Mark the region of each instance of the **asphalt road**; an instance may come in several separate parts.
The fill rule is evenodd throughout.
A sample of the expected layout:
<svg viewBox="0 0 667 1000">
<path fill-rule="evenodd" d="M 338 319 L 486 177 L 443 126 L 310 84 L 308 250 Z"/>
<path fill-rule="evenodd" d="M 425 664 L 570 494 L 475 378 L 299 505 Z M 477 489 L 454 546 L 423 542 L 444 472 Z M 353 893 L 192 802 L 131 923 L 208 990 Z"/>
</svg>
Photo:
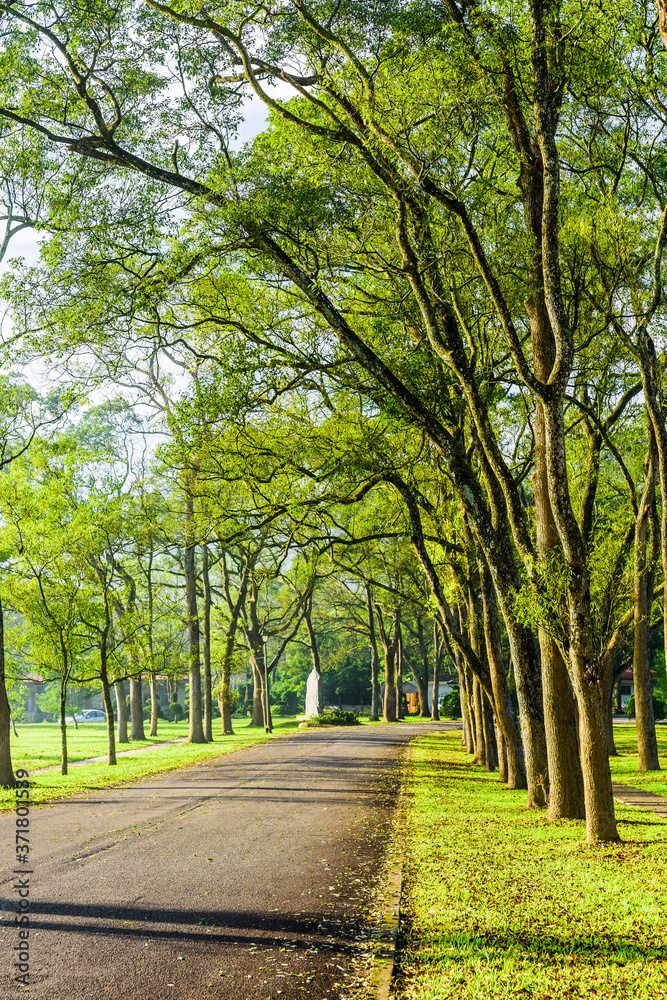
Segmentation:
<svg viewBox="0 0 667 1000">
<path fill-rule="evenodd" d="M 379 868 L 397 785 L 395 766 L 400 749 L 411 738 L 432 728 L 429 723 L 311 731 L 279 739 L 131 786 L 31 809 L 30 882 L 29 993 L 36 1000 L 164 1000 L 199 1000 L 204 997 L 225 1000 L 316 1000 L 349 996 L 363 971 L 363 956 L 370 934 L 368 917 L 382 881 Z M 15 815 L 0 814 L 0 856 L 3 862 L 0 996 L 14 997 L 23 990 L 14 964 L 21 941 L 15 920 L 19 897 L 15 887 Z"/>
</svg>

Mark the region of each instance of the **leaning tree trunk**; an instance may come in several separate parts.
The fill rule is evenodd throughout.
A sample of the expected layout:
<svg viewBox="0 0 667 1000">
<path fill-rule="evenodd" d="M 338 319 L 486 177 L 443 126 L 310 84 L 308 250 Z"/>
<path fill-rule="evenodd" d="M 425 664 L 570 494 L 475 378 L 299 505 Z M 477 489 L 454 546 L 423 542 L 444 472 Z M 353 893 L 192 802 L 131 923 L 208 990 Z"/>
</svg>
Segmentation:
<svg viewBox="0 0 667 1000">
<path fill-rule="evenodd" d="M 657 555 L 656 520 L 653 520 L 651 555 L 647 566 L 647 530 L 655 500 L 656 465 L 655 442 L 651 427 L 649 427 L 649 451 L 645 465 L 645 482 L 635 526 L 634 579 L 634 621 L 633 672 L 638 749 L 638 771 L 660 770 L 659 763 L 650 675 L 650 625 L 655 569 L 655 559 Z"/>
<path fill-rule="evenodd" d="M 119 680 L 113 684 L 116 697 L 117 715 L 117 734 L 116 743 L 129 743 L 127 725 L 127 709 L 125 691 L 123 682 Z"/>
<path fill-rule="evenodd" d="M 493 694 L 493 706 L 502 738 L 507 764 L 505 781 L 510 789 L 527 789 L 527 781 L 519 721 L 514 711 L 507 682 L 507 670 L 504 661 L 501 643 L 496 596 L 488 566 L 480 553 L 479 565 L 485 641 Z"/>
<path fill-rule="evenodd" d="M 2 602 L 0 598 L 0 787 L 15 787 L 16 781 L 11 760 L 10 735 L 11 713 L 7 695 L 6 684 L 4 631 L 4 619 Z"/>
</svg>

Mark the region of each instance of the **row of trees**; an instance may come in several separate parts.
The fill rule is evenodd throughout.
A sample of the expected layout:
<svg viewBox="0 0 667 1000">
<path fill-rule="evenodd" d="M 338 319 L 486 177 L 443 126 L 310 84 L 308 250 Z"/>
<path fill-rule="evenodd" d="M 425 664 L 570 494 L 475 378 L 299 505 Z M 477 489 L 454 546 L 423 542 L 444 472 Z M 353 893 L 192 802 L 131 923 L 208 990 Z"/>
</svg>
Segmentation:
<svg viewBox="0 0 667 1000">
<path fill-rule="evenodd" d="M 334 535 L 311 542 L 306 529 L 284 513 L 260 523 L 241 511 L 248 499 L 248 475 L 218 486 L 214 494 L 200 489 L 165 464 L 171 453 L 168 445 L 147 465 L 144 448 L 138 470 L 132 456 L 144 439 L 136 416 L 118 401 L 89 408 L 55 433 L 33 439 L 29 450 L 15 448 L 15 458 L 0 482 L 4 568 L 0 589 L 6 623 L 4 640 L 15 684 L 36 671 L 59 689 L 63 774 L 67 771 L 66 697 L 69 686 L 100 684 L 107 717 L 109 764 L 116 763 L 116 744 L 144 738 L 145 686 L 150 686 L 150 736 L 158 735 L 157 675 L 189 675 L 189 739 L 194 742 L 212 740 L 214 699 L 218 699 L 223 734 L 232 734 L 231 674 L 249 664 L 253 680 L 252 725 L 271 725 L 266 683 L 289 644 L 304 650 L 317 673 L 371 650 L 370 717 L 378 719 L 379 686 L 377 628 L 385 645 L 385 671 L 391 690 L 400 689 L 403 663 L 411 664 L 419 685 L 422 714 L 427 714 L 430 661 L 429 611 L 427 599 L 413 572 L 413 590 L 404 579 L 400 590 L 386 569 L 388 539 L 379 532 L 373 550 L 366 551 L 364 565 L 333 558 L 329 550 Z M 293 687 L 302 681 L 304 658 L 297 656 L 291 670 Z M 385 619 L 391 622 L 394 635 L 387 648 Z M 130 686 L 128 727 L 124 681 Z M 7 760 L 5 780 L 11 780 L 11 765 Z"/>
<path fill-rule="evenodd" d="M 185 579 L 192 579 L 194 495 L 213 499 L 252 469 L 243 510 L 258 526 L 289 518 L 302 545 L 349 551 L 353 562 L 376 537 L 409 537 L 433 613 L 461 673 L 466 715 L 479 747 L 492 747 L 490 716 L 495 717 L 508 784 L 555 818 L 586 818 L 589 841 L 617 840 L 609 762 L 611 694 L 616 673 L 632 651 L 641 768 L 658 767 L 650 687 L 649 636 L 667 565 L 667 448 L 660 339 L 664 315 L 662 257 L 667 238 L 665 24 L 663 1 L 584 4 L 547 0 L 359 4 L 329 0 L 281 0 L 259 6 L 222 0 L 206 10 L 187 2 L 60 4 L 0 4 L 3 23 L 0 101 L 5 159 L 21 168 L 23 214 L 47 231 L 39 267 L 17 271 L 5 283 L 22 357 L 54 357 L 80 386 L 114 382 L 141 396 L 161 417 L 185 500 Z M 270 126 L 239 150 L 235 133 L 248 95 L 265 104 Z M 398 634 L 385 623 L 378 633 L 390 659 Z M 404 564 L 393 555 L 386 568 L 400 591 Z M 189 587 L 189 620 L 194 623 L 194 590 Z M 509 664 L 519 708 L 512 710 Z M 46 161 L 59 167 L 44 182 Z M 387 685 L 386 717 L 395 712 Z"/>
</svg>

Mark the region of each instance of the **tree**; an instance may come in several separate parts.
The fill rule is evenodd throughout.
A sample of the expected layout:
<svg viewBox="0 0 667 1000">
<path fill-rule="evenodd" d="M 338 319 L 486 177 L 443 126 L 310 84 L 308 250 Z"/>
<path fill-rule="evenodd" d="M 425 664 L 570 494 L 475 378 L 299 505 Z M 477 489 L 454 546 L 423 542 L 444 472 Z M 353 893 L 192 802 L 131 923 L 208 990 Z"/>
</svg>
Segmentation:
<svg viewBox="0 0 667 1000">
<path fill-rule="evenodd" d="M 121 314 L 135 325 L 173 319 L 175 300 L 185 329 L 207 325 L 271 345 L 282 360 L 301 365 L 304 326 L 317 330 L 311 364 L 327 371 L 340 362 L 352 367 L 368 398 L 431 443 L 442 484 L 451 483 L 462 516 L 490 575 L 514 665 L 531 806 L 545 804 L 548 767 L 554 781 L 552 815 L 571 815 L 579 805 L 560 791 L 578 784 L 568 683 L 577 700 L 588 840 L 617 839 L 605 733 L 604 663 L 596 644 L 589 546 L 573 507 L 566 427 L 569 388 L 581 374 L 586 345 L 614 334 L 635 354 L 652 420 L 662 477 L 664 432 L 649 326 L 660 318 L 660 263 L 667 226 L 660 201 L 663 182 L 652 151 L 662 128 L 663 67 L 656 62 L 657 31 L 643 31 L 643 13 L 631 4 L 586 15 L 555 2 L 518 9 L 500 2 L 490 11 L 448 0 L 445 10 L 389 4 L 360 8 L 286 0 L 275 9 L 223 8 L 214 15 L 151 1 L 147 7 L 107 10 L 103 30 L 68 7 L 53 28 L 50 11 L 5 5 L 5 97 L 0 112 L 8 122 L 35 130 L 100 171 L 89 173 L 101 215 L 122 215 L 123 171 L 142 177 L 135 202 L 146 224 L 142 249 L 118 254 L 121 229 L 115 230 L 116 253 L 90 256 L 80 203 L 71 209 L 74 235 L 53 243 L 47 328 L 75 328 L 75 311 L 92 307 L 97 321 L 127 298 Z M 498 386 L 526 402 L 534 432 L 535 497 L 528 496 L 496 418 Z M 239 85 L 255 92 L 273 112 L 274 127 L 239 158 L 228 150 L 218 122 L 236 111 Z M 276 299 L 272 315 L 295 318 L 286 344 L 280 320 L 263 332 L 229 313 L 225 294 L 243 270 Z M 155 262 L 167 228 L 147 207 L 152 184 L 182 194 L 188 237 Z M 513 612 L 523 591 L 549 602 L 553 580 L 559 580 L 562 612 L 550 633 L 540 619 L 542 665 L 532 629 Z M 169 102 L 164 73 L 156 72 L 155 53 L 187 90 L 188 100 L 173 108 L 173 136 L 190 139 L 183 148 L 153 140 L 152 118 Z M 293 86 L 293 103 L 274 99 L 266 78 Z M 598 236 L 624 226 L 631 253 L 619 252 L 617 240 Z M 578 142 L 592 114 L 600 126 L 595 144 Z M 77 305 L 50 294 L 68 281 L 78 290 Z M 27 38 L 46 41 L 40 60 L 24 57 Z M 623 297 L 632 301 L 635 330 L 623 328 Z M 136 65 L 154 100 L 137 99 Z M 96 218 L 88 224 L 101 251 L 106 238 Z M 111 291 L 109 302 L 97 302 L 100 274 Z M 628 106 L 629 134 L 618 125 L 617 108 Z M 102 45 L 107 69 L 91 71 Z M 77 26 L 75 47 L 67 42 L 68 23 Z M 637 65 L 651 65 L 646 81 L 634 71 Z M 36 280 L 27 282 L 26 297 L 34 296 Z M 72 123 L 56 132 L 53 120 Z"/>
</svg>

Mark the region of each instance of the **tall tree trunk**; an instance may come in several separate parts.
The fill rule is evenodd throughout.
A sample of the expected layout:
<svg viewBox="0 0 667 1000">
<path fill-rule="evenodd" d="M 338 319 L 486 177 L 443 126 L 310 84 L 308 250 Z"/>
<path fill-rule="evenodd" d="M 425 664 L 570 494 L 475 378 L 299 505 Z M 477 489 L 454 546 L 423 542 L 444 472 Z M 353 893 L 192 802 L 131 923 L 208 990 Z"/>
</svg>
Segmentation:
<svg viewBox="0 0 667 1000">
<path fill-rule="evenodd" d="M 614 651 L 609 652 L 604 659 L 601 680 L 601 692 L 605 709 L 605 722 L 606 726 L 605 731 L 607 747 L 608 756 L 618 756 L 618 752 L 615 746 L 613 721 L 614 707 L 614 668 L 613 664 L 614 656 Z"/>
<path fill-rule="evenodd" d="M 230 685 L 234 650 L 239 619 L 245 605 L 248 586 L 254 562 L 253 558 L 244 558 L 240 575 L 240 579 L 236 599 L 232 599 L 226 552 L 221 548 L 221 558 L 220 563 L 222 567 L 224 587 L 230 615 L 230 619 L 226 635 L 222 666 L 222 674 L 219 698 L 222 731 L 222 735 L 233 735 L 232 714 L 230 703 L 231 690 Z M 246 715 L 248 698 L 248 675 L 246 671 L 246 681 L 243 714 Z M 260 723 L 254 723 L 254 715 L 251 725 Z"/>
<path fill-rule="evenodd" d="M 490 701 L 486 694 L 482 693 L 484 722 L 484 734 L 486 753 L 485 767 L 490 771 L 495 771 L 498 766 L 498 750 L 495 732 L 494 717 L 493 709 Z"/>
<path fill-rule="evenodd" d="M 246 668 L 246 681 L 244 689 L 244 697 L 242 711 L 244 718 L 247 716 L 248 708 L 250 701 L 250 672 L 248 668 Z"/>
<path fill-rule="evenodd" d="M 519 721 L 516 717 L 507 682 L 507 669 L 504 662 L 501 643 L 496 597 L 488 567 L 480 552 L 479 564 L 484 630 L 489 667 L 493 692 L 493 705 L 498 723 L 503 739 L 507 760 L 507 784 L 510 789 L 527 789 L 527 781 Z"/>
<path fill-rule="evenodd" d="M 656 518 L 653 522 L 651 553 L 647 566 L 647 534 L 649 521 L 655 501 L 655 486 L 657 471 L 655 439 L 651 427 L 649 427 L 649 450 L 645 464 L 645 482 L 635 527 L 634 580 L 634 623 L 633 672 L 638 749 L 638 771 L 660 770 L 658 754 L 650 676 L 650 623 L 655 571 L 655 557 L 657 557 Z"/>
<path fill-rule="evenodd" d="M 483 702 L 483 692 L 479 680 L 475 678 L 473 684 L 474 727 L 475 729 L 475 755 L 474 760 L 477 765 L 486 767 L 487 757 L 487 750 L 485 742 Z"/>
<path fill-rule="evenodd" d="M 0 598 L 0 786 L 7 788 L 16 786 L 16 781 L 11 760 L 10 733 L 11 715 L 6 686 L 5 648 L 4 633 L 4 618 L 2 602 Z"/>
<path fill-rule="evenodd" d="M 230 702 L 231 690 L 230 686 L 233 657 L 238 620 L 242 597 L 232 610 L 230 621 L 226 634 L 222 665 L 222 675 L 218 702 L 221 714 L 221 729 L 222 735 L 234 735 Z M 246 683 L 245 697 L 248 698 L 248 684 Z"/>
<path fill-rule="evenodd" d="M 549 790 L 548 813 L 549 819 L 582 819 L 585 813 L 583 777 L 579 753 L 573 693 L 565 662 L 556 643 L 544 627 L 538 630 L 541 655 L 542 686 L 548 769 L 543 778 Z M 535 439 L 535 469 L 533 479 L 536 512 L 537 550 L 542 559 L 549 559 L 551 552 L 560 551 L 560 544 L 549 497 L 546 455 L 545 421 L 542 404 L 538 399 L 536 406 L 534 431 Z M 533 347 L 536 373 L 543 381 L 547 380 L 553 366 L 555 349 L 542 294 L 535 314 L 542 317 L 541 322 L 533 320 Z"/>
<path fill-rule="evenodd" d="M 102 640 L 100 651 L 100 675 L 102 686 L 102 690 L 103 702 L 106 715 L 106 721 L 108 752 L 108 765 L 112 766 L 117 764 L 114 727 L 114 717 L 111 690 L 109 682 L 107 664 L 107 634 L 105 633 Z"/>
<path fill-rule="evenodd" d="M 385 688 L 383 708 L 383 722 L 398 722 L 396 699 L 395 674 L 394 666 L 395 654 L 395 649 L 388 647 L 385 651 Z"/>
<path fill-rule="evenodd" d="M 378 622 L 378 627 L 384 653 L 385 665 L 384 677 L 385 685 L 383 715 L 383 722 L 397 722 L 396 692 L 395 681 L 395 660 L 398 643 L 398 630 L 400 626 L 400 618 L 398 610 L 394 611 L 393 618 L 393 633 L 390 640 L 385 627 L 381 609 L 377 606 Z"/>
<path fill-rule="evenodd" d="M 150 737 L 158 737 L 158 711 L 159 705 L 154 657 L 153 636 L 154 620 L 153 569 L 153 542 L 152 535 L 147 570 L 147 589 L 149 626 L 148 630 L 149 670 L 150 695 L 151 699 Z"/>
<path fill-rule="evenodd" d="M 498 729 L 498 760 L 499 778 L 500 782 L 507 785 L 509 781 L 508 765 L 506 744 L 499 726 Z"/>
<path fill-rule="evenodd" d="M 124 607 L 118 595 L 112 598 L 121 635 L 126 647 L 127 653 L 130 684 L 130 713 L 131 725 L 130 740 L 145 740 L 143 717 L 143 701 L 140 665 L 138 661 L 138 650 L 134 636 L 136 604 L 136 582 L 129 572 L 115 559 L 114 566 L 125 583 L 127 594 Z M 119 711 L 119 722 L 121 717 Z"/>
<path fill-rule="evenodd" d="M 580 738 L 586 800 L 586 824 L 589 843 L 612 841 L 619 841 L 613 806 L 613 791 L 604 731 L 604 708 L 598 684 L 581 684 L 577 694 L 580 717 Z"/>
<path fill-rule="evenodd" d="M 151 712 L 150 729 L 149 733 L 150 737 L 158 737 L 158 712 L 159 702 L 157 684 L 157 678 L 155 672 L 151 670 L 149 677 L 150 686 L 151 708 Z"/>
<path fill-rule="evenodd" d="M 377 646 L 371 588 L 367 583 L 365 586 L 368 623 L 369 642 L 371 658 L 371 706 L 369 718 L 370 721 L 379 721 L 380 688 L 378 664 L 379 660 Z"/>
<path fill-rule="evenodd" d="M 657 358 L 654 343 L 643 327 L 642 336 L 635 355 L 639 368 L 648 414 L 652 426 L 657 455 L 661 497 L 660 536 L 660 547 L 663 578 L 667 582 L 667 429 L 664 406 L 660 393 L 660 383 Z M 663 600 L 663 638 L 665 655 L 667 663 L 667 592 Z M 661 24 L 663 24 L 664 3 L 661 7 Z M 667 48 L 667 36 L 663 34 L 663 39 Z"/>
<path fill-rule="evenodd" d="M 440 667 L 444 643 L 441 637 L 439 626 L 434 618 L 433 625 L 433 641 L 434 655 L 433 684 L 431 704 L 431 720 L 435 722 L 439 721 L 439 691 Z"/>
<path fill-rule="evenodd" d="M 449 649 L 450 655 L 452 655 L 457 672 L 459 683 L 459 697 L 461 709 L 462 725 L 462 745 L 468 749 L 472 742 L 472 737 L 469 732 L 470 720 L 470 713 L 468 699 L 468 694 L 466 686 L 465 663 L 463 655 L 458 647 L 456 645 L 453 649 Z M 461 630 L 462 619 L 461 618 L 460 607 L 456 606 L 454 610 L 459 626 L 459 630 Z"/>
<path fill-rule="evenodd" d="M 259 691 L 259 725 L 263 726 L 266 732 L 271 732 L 272 728 L 272 722 L 270 710 L 270 706 L 266 657 L 266 648 L 263 644 L 261 651 L 254 650 L 253 655 L 253 670 L 256 682 L 256 691 L 258 685 Z M 255 703 L 253 706 L 253 726 L 255 723 Z"/>
<path fill-rule="evenodd" d="M 463 695 L 463 699 L 461 703 L 462 709 L 462 713 L 465 713 L 465 723 L 464 732 L 466 749 L 469 754 L 474 755 L 475 750 L 474 737 L 474 725 L 471 696 L 472 690 L 472 676 L 464 661 L 462 665 Z"/>
<path fill-rule="evenodd" d="M 136 674 L 130 676 L 130 690 L 131 740 L 145 740 L 145 736 L 143 714 L 144 709 L 143 702 L 142 675 L 140 669 Z"/>
<path fill-rule="evenodd" d="M 189 483 L 185 495 L 186 545 L 184 556 L 188 645 L 189 681 L 189 730 L 188 743 L 206 743 L 202 721 L 202 705 L 199 616 L 198 612 L 196 586 L 196 564 L 195 560 L 196 548 L 194 520 L 193 498 Z"/>
<path fill-rule="evenodd" d="M 251 653 L 251 659 L 253 674 L 253 703 L 251 720 L 248 727 L 264 727 L 265 723 L 264 715 L 263 692 L 264 685 L 259 666 Z"/>
<path fill-rule="evenodd" d="M 605 728 L 605 710 L 600 683 L 602 664 L 597 655 L 591 611 L 591 594 L 587 552 L 582 535 L 572 510 L 568 486 L 563 409 L 558 401 L 544 406 L 547 453 L 549 495 L 557 526 L 566 570 L 567 626 L 569 641 L 569 668 L 578 704 L 581 761 L 583 774 L 587 837 L 589 843 L 618 840 Z"/>
<path fill-rule="evenodd" d="M 212 741 L 212 687 L 211 664 L 211 643 L 210 639 L 211 619 L 211 592 L 209 576 L 209 555 L 208 546 L 205 542 L 202 546 L 202 574 L 204 597 L 203 659 L 204 675 L 204 713 L 203 728 L 206 741 Z"/>
<path fill-rule="evenodd" d="M 403 701 L 404 697 L 403 692 L 403 640 L 401 627 L 399 623 L 396 648 L 395 665 L 396 708 L 397 719 L 401 720 L 405 717 L 405 713 Z"/>
<path fill-rule="evenodd" d="M 428 691 L 429 674 L 428 651 L 423 626 L 423 620 L 421 614 L 417 614 L 416 619 L 417 635 L 420 658 L 420 667 L 416 667 L 410 663 L 417 688 L 418 688 L 419 716 L 423 718 L 429 718 Z"/>
<path fill-rule="evenodd" d="M 68 678 L 66 670 L 61 677 L 60 690 L 60 719 L 61 741 L 61 775 L 67 775 L 68 771 L 68 756 L 67 739 L 66 724 L 65 720 L 66 716 L 66 706 L 67 688 Z M 71 714 L 75 714 L 74 708 Z"/>
<path fill-rule="evenodd" d="M 440 626 L 434 617 L 433 622 L 433 690 L 431 693 L 431 722 L 440 722 L 440 665 L 442 662 L 442 652 L 445 647 L 445 643 L 440 630 Z"/>
<path fill-rule="evenodd" d="M 514 595 L 520 583 L 514 551 L 507 531 L 498 532 L 495 542 L 485 549 L 480 536 L 479 541 L 489 568 L 496 596 L 506 626 L 515 678 L 523 743 L 529 808 L 539 808 L 547 804 L 544 776 L 547 772 L 547 759 L 543 712 L 541 679 L 536 642 L 531 630 L 517 622 L 513 608 Z M 407 504 L 413 528 L 412 542 L 426 575 L 440 612 L 444 628 L 450 633 L 455 626 L 437 574 L 425 546 L 419 510 L 413 494 L 399 477 L 392 475 L 390 481 L 399 489 Z M 465 651 L 466 657 L 475 656 L 471 633 L 470 651 Z M 478 629 L 477 621 L 474 617 L 471 625 Z M 472 545 L 470 540 L 466 550 L 471 553 Z M 464 519 L 464 530 L 469 535 L 469 530 Z M 458 644 L 463 641 L 459 631 L 459 638 L 455 640 Z M 477 657 L 479 668 L 484 669 Z"/>
<path fill-rule="evenodd" d="M 117 715 L 117 744 L 129 743 L 127 727 L 127 709 L 125 692 L 123 682 L 119 680 L 114 683 L 114 689 L 116 697 Z"/>
</svg>

